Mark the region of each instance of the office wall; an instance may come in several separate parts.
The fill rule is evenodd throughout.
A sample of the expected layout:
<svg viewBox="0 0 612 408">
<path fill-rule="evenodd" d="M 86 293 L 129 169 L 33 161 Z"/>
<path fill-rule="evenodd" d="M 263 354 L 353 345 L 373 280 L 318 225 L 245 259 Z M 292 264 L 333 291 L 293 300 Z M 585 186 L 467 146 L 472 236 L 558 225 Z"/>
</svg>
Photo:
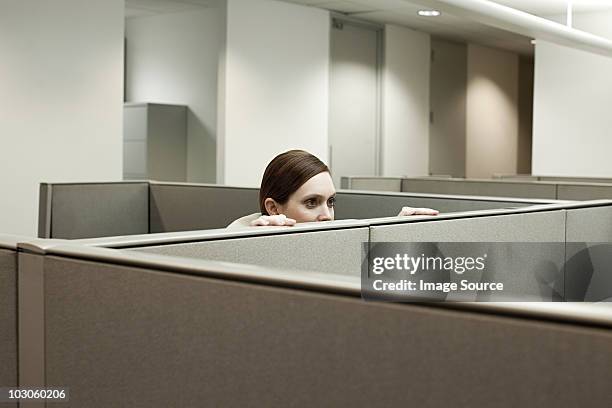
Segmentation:
<svg viewBox="0 0 612 408">
<path fill-rule="evenodd" d="M 217 95 L 219 55 L 224 44 L 225 18 L 225 4 L 220 2 L 217 6 L 204 7 L 183 12 L 126 19 L 127 56 L 126 79 L 126 99 L 131 102 L 148 102 L 182 104 L 188 106 L 187 123 L 188 145 L 187 180 L 191 182 L 216 182 Z"/>
<path fill-rule="evenodd" d="M 468 44 L 468 70 L 467 113 L 466 178 L 489 178 L 494 173 L 516 173 L 517 167 L 518 132 L 518 73 L 519 59 L 517 54 L 487 47 Z"/>
<path fill-rule="evenodd" d="M 609 111 L 612 104 L 612 58 L 601 56 L 538 40 L 536 47 L 534 106 L 533 174 L 559 176 L 603 177 L 612 175 L 612 163 L 608 154 L 612 149 L 612 117 Z"/>
<path fill-rule="evenodd" d="M 430 126 L 430 158 L 429 169 L 431 174 L 447 174 L 457 177 L 465 177 L 466 157 L 466 113 L 467 91 L 467 44 L 458 43 L 432 38 L 431 45 L 432 50 L 430 90 L 430 104 L 433 117 Z"/>
<path fill-rule="evenodd" d="M 26 0 L 6 0 L 1 3 L 0 22 L 0 140 L 0 184 L 2 188 L 0 204 L 0 232 L 35 236 L 37 223 L 38 185 L 43 181 L 121 180 L 122 174 L 122 120 L 124 4 L 122 0 L 56 0 L 52 1 Z"/>
<path fill-rule="evenodd" d="M 430 66 L 430 35 L 394 25 L 386 25 L 385 34 L 385 45 L 383 99 L 383 133 L 382 144 L 384 176 L 420 176 L 427 175 L 429 170 L 429 88 Z"/>
<path fill-rule="evenodd" d="M 609 153 L 612 148 L 612 117 L 608 109 L 612 104 L 612 58 L 605 57 L 537 40 L 535 51 L 534 125 L 533 174 L 559 176 L 608 177 L 612 175 L 612 162 L 609 157 Z M 612 39 L 611 11 L 602 13 L 575 13 L 573 21 L 574 28 Z"/>
<path fill-rule="evenodd" d="M 250 186 L 259 186 L 266 164 L 276 155 L 291 148 L 301 148 L 309 151 L 323 160 L 327 161 L 328 125 L 329 52 L 329 12 L 313 8 L 270 0 L 228 0 L 226 50 L 223 63 L 225 69 L 220 100 L 223 104 L 219 128 L 219 152 L 218 181 L 228 184 Z"/>
</svg>

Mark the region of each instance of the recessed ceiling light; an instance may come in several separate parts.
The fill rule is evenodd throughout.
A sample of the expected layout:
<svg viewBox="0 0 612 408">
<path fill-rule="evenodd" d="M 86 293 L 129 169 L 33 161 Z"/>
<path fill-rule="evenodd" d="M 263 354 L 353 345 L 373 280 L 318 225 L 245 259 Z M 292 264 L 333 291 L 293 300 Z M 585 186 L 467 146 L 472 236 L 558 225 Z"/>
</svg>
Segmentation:
<svg viewBox="0 0 612 408">
<path fill-rule="evenodd" d="M 441 15 L 441 12 L 437 10 L 419 10 L 417 14 L 420 16 L 429 17 L 436 17 Z"/>
</svg>

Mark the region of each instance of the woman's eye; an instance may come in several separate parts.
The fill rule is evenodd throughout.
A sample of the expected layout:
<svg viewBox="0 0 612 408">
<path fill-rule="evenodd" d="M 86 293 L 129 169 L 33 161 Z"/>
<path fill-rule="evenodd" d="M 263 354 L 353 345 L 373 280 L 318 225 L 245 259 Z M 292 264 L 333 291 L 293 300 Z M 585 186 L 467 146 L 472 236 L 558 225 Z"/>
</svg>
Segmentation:
<svg viewBox="0 0 612 408">
<path fill-rule="evenodd" d="M 335 197 L 331 197 L 332 198 L 328 199 L 328 201 L 327 203 L 328 207 L 332 208 L 335 207 L 336 202 L 336 198 Z"/>
<path fill-rule="evenodd" d="M 305 202 L 307 208 L 315 208 L 317 205 L 317 203 L 315 199 L 310 199 Z"/>
</svg>

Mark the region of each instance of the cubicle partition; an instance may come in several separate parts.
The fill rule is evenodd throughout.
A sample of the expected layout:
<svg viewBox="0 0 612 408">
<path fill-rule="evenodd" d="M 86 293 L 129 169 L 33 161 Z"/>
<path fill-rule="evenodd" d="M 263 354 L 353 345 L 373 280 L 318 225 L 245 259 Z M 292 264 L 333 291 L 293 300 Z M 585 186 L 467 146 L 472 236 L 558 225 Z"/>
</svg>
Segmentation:
<svg viewBox="0 0 612 408">
<path fill-rule="evenodd" d="M 360 300 L 360 278 L 162 256 L 144 253 L 71 245 L 47 245 L 43 243 L 24 244 L 20 249 L 34 261 L 29 264 L 43 289 L 22 300 L 39 312 L 31 314 L 26 336 L 20 337 L 20 348 L 34 358 L 22 369 L 24 378 L 38 378 L 41 385 L 70 387 L 70 402 L 53 405 L 90 407 L 237 406 L 402 406 L 410 403 L 424 407 L 519 406 L 609 406 L 612 402 L 609 385 L 612 381 L 612 319 L 608 311 L 594 304 L 503 304 L 393 304 Z"/>
<path fill-rule="evenodd" d="M 401 192 L 401 184 L 402 178 L 398 177 L 341 177 L 341 189 L 354 190 L 380 191 L 397 192 Z"/>
<path fill-rule="evenodd" d="M 254 188 L 223 186 L 208 184 L 145 182 L 115 182 L 111 183 L 92 183 L 42 184 L 40 194 L 39 237 L 73 239 L 224 228 L 236 219 L 259 211 L 258 204 L 258 189 Z M 364 191 L 341 191 L 337 195 L 336 219 L 365 219 L 395 215 L 405 206 L 434 208 L 445 213 L 501 208 L 512 208 L 555 202 L 550 200 L 489 197 L 447 196 L 432 194 L 393 193 Z"/>
<path fill-rule="evenodd" d="M 612 179 L 566 178 L 526 176 L 521 175 L 511 178 L 485 179 L 475 179 L 432 177 L 395 178 L 375 177 L 342 177 L 342 184 L 350 189 L 355 189 L 377 191 L 381 190 L 396 191 L 412 194 L 416 193 L 429 194 L 460 195 L 499 197 L 515 197 L 532 199 L 567 200 L 585 200 L 612 199 Z M 401 184 L 398 191 L 397 183 Z"/>
<path fill-rule="evenodd" d="M 17 372 L 17 264 L 17 245 L 21 237 L 0 234 L 0 363 L 0 386 L 5 387 L 16 387 L 18 383 Z M 7 406 L 17 407 L 17 404 L 8 404 Z"/>
<path fill-rule="evenodd" d="M 39 238 L 51 238 L 74 239 L 92 237 L 112 236 L 149 233 L 149 187 L 148 182 L 110 182 L 108 183 L 42 183 L 39 192 L 39 222 L 38 234 Z"/>
<path fill-rule="evenodd" d="M 492 179 L 518 179 L 522 180 L 543 181 L 578 183 L 599 183 L 612 184 L 612 178 L 598 177 L 580 177 L 558 176 L 540 176 L 528 174 L 493 174 Z"/>
<path fill-rule="evenodd" d="M 364 243 L 369 243 L 370 247 L 381 242 L 420 242 L 424 243 L 477 242 L 490 244 L 492 251 L 503 249 L 495 248 L 495 243 L 558 243 L 547 250 L 544 246 L 529 245 L 527 251 L 529 259 L 524 261 L 527 268 L 514 276 L 507 270 L 504 279 L 513 293 L 530 300 L 563 300 L 567 298 L 582 300 L 576 293 L 584 293 L 585 277 L 591 275 L 607 283 L 605 264 L 584 275 L 579 268 L 571 278 L 572 285 L 566 284 L 564 264 L 573 254 L 566 256 L 565 247 L 571 239 L 583 243 L 612 242 L 612 201 L 602 201 L 550 204 L 511 209 L 500 209 L 444 214 L 437 216 L 393 217 L 365 220 L 299 224 L 293 228 L 263 227 L 235 230 L 215 230 L 80 240 L 76 242 L 86 245 L 119 248 L 142 252 L 199 259 L 253 264 L 261 266 L 300 270 L 310 270 L 323 273 L 360 276 L 365 254 L 361 251 Z M 553 258 L 556 263 L 543 271 L 541 265 Z M 590 300 L 603 300 L 607 298 L 599 293 Z M 562 251 L 555 256 L 541 251 Z"/>
<path fill-rule="evenodd" d="M 255 188 L 223 186 L 210 184 L 167 183 L 150 182 L 150 233 L 223 228 L 238 218 L 260 211 L 258 201 L 259 189 Z"/>
<path fill-rule="evenodd" d="M 519 197 L 528 198 L 549 199 L 553 200 L 557 198 L 555 183 L 522 181 L 508 180 L 500 181 L 480 179 L 458 179 L 436 178 L 403 178 L 401 188 L 403 192 L 433 193 L 438 194 L 452 194 L 501 197 Z"/>
</svg>

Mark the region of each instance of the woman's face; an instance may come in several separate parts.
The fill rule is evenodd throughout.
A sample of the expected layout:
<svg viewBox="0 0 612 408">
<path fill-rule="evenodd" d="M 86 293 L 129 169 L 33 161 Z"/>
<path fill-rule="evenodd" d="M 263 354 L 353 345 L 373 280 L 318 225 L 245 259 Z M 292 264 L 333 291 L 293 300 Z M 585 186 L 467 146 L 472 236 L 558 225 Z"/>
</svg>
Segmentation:
<svg viewBox="0 0 612 408">
<path fill-rule="evenodd" d="M 326 221 L 334 220 L 334 209 L 336 192 L 329 172 L 322 172 L 312 177 L 290 196 L 287 202 L 283 205 L 278 205 L 279 212 L 285 215 L 289 218 L 295 219 L 298 223 L 303 222 Z"/>
</svg>

